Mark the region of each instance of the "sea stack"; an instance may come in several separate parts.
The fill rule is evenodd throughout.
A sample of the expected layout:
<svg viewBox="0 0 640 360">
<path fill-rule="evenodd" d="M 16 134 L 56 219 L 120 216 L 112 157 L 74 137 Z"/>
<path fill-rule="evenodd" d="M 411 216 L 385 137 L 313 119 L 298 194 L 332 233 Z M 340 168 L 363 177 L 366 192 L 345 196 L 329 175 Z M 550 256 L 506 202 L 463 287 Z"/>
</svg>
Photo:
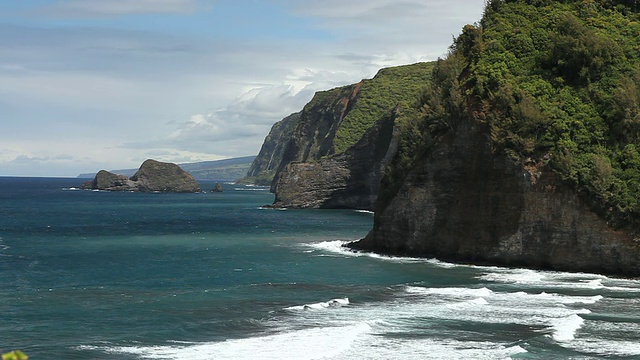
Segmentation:
<svg viewBox="0 0 640 360">
<path fill-rule="evenodd" d="M 218 193 L 223 192 L 223 189 L 220 183 L 218 182 L 217 181 L 214 187 L 211 191 L 212 192 L 216 192 Z"/>
<path fill-rule="evenodd" d="M 126 176 L 111 173 L 105 170 L 101 170 L 92 181 L 86 182 L 81 187 L 85 189 L 92 189 L 112 191 L 160 192 L 187 193 L 201 192 L 200 184 L 194 179 L 192 175 L 185 171 L 177 165 L 173 163 L 160 162 L 155 160 L 150 159 L 145 161 L 131 178 L 127 179 Z"/>
</svg>

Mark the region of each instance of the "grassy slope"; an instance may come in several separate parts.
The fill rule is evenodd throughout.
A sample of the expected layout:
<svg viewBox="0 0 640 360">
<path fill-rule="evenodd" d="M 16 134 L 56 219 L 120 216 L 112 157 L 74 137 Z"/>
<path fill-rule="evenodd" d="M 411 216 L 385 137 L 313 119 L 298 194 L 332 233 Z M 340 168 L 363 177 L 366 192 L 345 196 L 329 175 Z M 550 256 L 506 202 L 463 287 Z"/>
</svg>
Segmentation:
<svg viewBox="0 0 640 360">
<path fill-rule="evenodd" d="M 397 105 L 404 102 L 412 103 L 416 101 L 421 91 L 428 83 L 434 63 L 422 63 L 381 69 L 373 79 L 365 80 L 358 96 L 356 104 L 344 119 L 336 134 L 334 141 L 334 153 L 338 154 L 343 152 L 356 143 L 373 124 L 378 120 L 392 112 Z"/>
</svg>

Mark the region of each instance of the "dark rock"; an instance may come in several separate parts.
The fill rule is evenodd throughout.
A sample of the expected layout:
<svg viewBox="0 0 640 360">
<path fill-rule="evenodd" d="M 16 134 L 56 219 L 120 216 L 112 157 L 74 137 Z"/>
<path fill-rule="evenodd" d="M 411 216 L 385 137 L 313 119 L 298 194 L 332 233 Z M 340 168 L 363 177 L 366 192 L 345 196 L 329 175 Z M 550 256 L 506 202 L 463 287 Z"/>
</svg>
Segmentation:
<svg viewBox="0 0 640 360">
<path fill-rule="evenodd" d="M 303 208 L 347 208 L 372 210 L 377 197 L 381 179 L 386 163 L 392 159 L 398 139 L 394 134 L 395 121 L 400 118 L 401 109 L 407 109 L 408 104 L 421 95 L 424 84 L 429 80 L 433 63 L 420 63 L 410 65 L 381 69 L 373 79 L 367 79 L 355 84 L 317 93 L 300 114 L 300 119 L 291 133 L 270 189 L 277 195 L 274 205 L 280 207 Z"/>
<path fill-rule="evenodd" d="M 139 191 L 148 192 L 201 192 L 199 183 L 192 176 L 177 165 L 172 163 L 161 162 L 149 159 L 144 162 L 136 173 L 131 178 L 136 184 Z"/>
<path fill-rule="evenodd" d="M 214 187 L 211 191 L 212 192 L 216 192 L 218 193 L 223 192 L 223 189 L 220 183 L 216 183 Z"/>
<path fill-rule="evenodd" d="M 303 208 L 345 208 L 373 210 L 385 166 L 392 157 L 395 151 L 397 139 L 394 135 L 394 117 L 390 116 L 377 122 L 356 145 L 350 148 L 342 154 L 312 162 L 295 162 L 288 165 L 280 172 L 275 185 L 276 198 L 273 206 L 280 207 Z"/>
<path fill-rule="evenodd" d="M 98 172 L 93 180 L 83 183 L 82 188 L 85 189 L 96 189 L 116 191 L 128 191 L 136 185 L 124 175 L 112 173 L 105 170 L 102 170 Z"/>
<path fill-rule="evenodd" d="M 81 186 L 86 189 L 93 189 L 113 191 L 130 191 L 153 192 L 200 192 L 201 190 L 198 182 L 188 173 L 183 170 L 176 164 L 160 162 L 153 160 L 146 160 L 134 175 L 128 180 L 126 176 L 114 174 L 104 170 L 99 171 L 93 180 L 85 183 Z"/>
<path fill-rule="evenodd" d="M 304 107 L 296 126 L 288 140 L 274 179 L 271 185 L 271 191 L 277 194 L 277 186 L 280 174 L 289 164 L 300 162 L 311 162 L 320 160 L 334 154 L 334 138 L 341 123 L 355 104 L 358 95 L 364 82 L 355 84 L 317 93 L 313 99 Z"/>
<path fill-rule="evenodd" d="M 293 114 L 274 124 L 266 138 L 257 157 L 253 161 L 247 173 L 245 178 L 238 181 L 240 183 L 252 184 L 260 186 L 270 186 L 272 182 L 277 169 L 279 168 L 287 145 L 293 131 L 301 118 L 301 112 Z"/>
<path fill-rule="evenodd" d="M 373 230 L 361 241 L 351 244 L 352 248 L 389 254 L 431 257 L 452 261 L 573 271 L 596 272 L 640 277 L 640 239 L 622 231 L 615 231 L 596 215 L 582 199 L 556 178 L 555 174 L 543 164 L 515 164 L 505 156 L 498 156 L 493 153 L 487 130 L 478 125 L 468 123 L 461 126 L 456 133 L 447 134 L 410 172 L 396 195 L 381 208 L 376 210 Z"/>
</svg>

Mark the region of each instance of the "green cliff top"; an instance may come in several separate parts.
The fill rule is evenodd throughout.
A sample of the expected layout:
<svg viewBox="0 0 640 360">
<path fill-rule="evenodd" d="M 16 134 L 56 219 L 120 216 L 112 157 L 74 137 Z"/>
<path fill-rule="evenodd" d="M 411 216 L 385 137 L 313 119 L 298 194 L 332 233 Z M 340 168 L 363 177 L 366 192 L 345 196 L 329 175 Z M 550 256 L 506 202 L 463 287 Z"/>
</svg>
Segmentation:
<svg viewBox="0 0 640 360">
<path fill-rule="evenodd" d="M 355 144 L 376 121 L 389 114 L 399 103 L 406 102 L 412 103 L 416 102 L 422 89 L 427 86 L 434 63 L 430 62 L 381 69 L 373 79 L 364 80 L 354 107 L 346 116 L 336 134 L 334 141 L 334 153 L 339 154 Z"/>
<path fill-rule="evenodd" d="M 479 24 L 465 26 L 461 35 L 455 40 L 447 59 L 439 62 L 433 73 L 433 84 L 414 111 L 414 119 L 404 134 L 397 164 L 386 181 L 391 184 L 391 193 L 401 181 L 402 174 L 419 153 L 415 147 L 427 148 L 440 134 L 455 130 L 460 121 L 473 121 L 487 126 L 495 153 L 508 156 L 518 163 L 535 167 L 549 166 L 590 203 L 594 209 L 615 228 L 640 225 L 640 18 L 638 1 L 593 0 L 573 1 L 529 0 L 492 0 L 487 2 L 484 15 Z"/>
</svg>

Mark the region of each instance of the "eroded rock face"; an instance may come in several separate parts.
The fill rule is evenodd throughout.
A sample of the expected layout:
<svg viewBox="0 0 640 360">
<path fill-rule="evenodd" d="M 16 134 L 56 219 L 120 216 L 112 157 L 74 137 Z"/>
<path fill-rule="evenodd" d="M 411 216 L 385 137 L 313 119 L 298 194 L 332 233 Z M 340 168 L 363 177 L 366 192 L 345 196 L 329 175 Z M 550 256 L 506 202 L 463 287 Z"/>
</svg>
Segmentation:
<svg viewBox="0 0 640 360">
<path fill-rule="evenodd" d="M 201 191 L 199 183 L 188 173 L 175 164 L 156 161 L 149 159 L 144 162 L 136 173 L 130 179 L 135 182 L 139 191 L 148 192 L 197 192 Z"/>
<path fill-rule="evenodd" d="M 274 131 L 283 128 L 283 124 L 276 124 L 265 141 L 259 161 L 253 162 L 255 166 L 274 172 L 270 190 L 277 195 L 273 206 L 300 208 L 343 208 L 372 209 L 376 198 L 385 161 L 389 161 L 393 152 L 393 136 L 395 121 L 402 112 L 405 119 L 412 103 L 422 94 L 423 88 L 429 81 L 434 63 L 419 63 L 410 65 L 381 69 L 373 79 L 366 79 L 354 84 L 316 93 L 314 97 L 297 116 L 293 128 L 287 128 L 286 135 L 280 137 Z M 271 142 L 278 137 L 286 146 L 274 146 Z"/>
<path fill-rule="evenodd" d="M 356 145 L 339 155 L 310 162 L 294 162 L 287 165 L 280 173 L 275 184 L 276 196 L 274 206 L 279 207 L 306 208 L 345 208 L 373 210 L 385 166 L 391 158 L 395 150 L 397 140 L 394 136 L 394 117 L 389 117 L 378 122 Z"/>
<path fill-rule="evenodd" d="M 487 131 L 481 127 L 468 123 L 461 126 L 456 133 L 446 135 L 409 173 L 397 194 L 376 212 L 373 230 L 361 241 L 351 244 L 352 247 L 381 253 L 431 257 L 453 261 L 574 271 L 596 272 L 640 277 L 640 239 L 622 231 L 614 231 L 600 218 L 571 190 L 560 182 L 552 171 L 541 165 L 532 170 L 493 153 Z"/>
<path fill-rule="evenodd" d="M 304 107 L 297 125 L 293 131 L 285 149 L 281 163 L 282 168 L 292 162 L 297 162 L 317 160 L 334 154 L 334 140 L 336 133 L 342 122 L 354 105 L 363 86 L 363 82 L 354 84 L 331 90 L 317 93 L 311 101 Z"/>
<path fill-rule="evenodd" d="M 82 187 L 86 189 L 93 189 L 113 191 L 166 192 L 201 192 L 199 183 L 188 173 L 175 164 L 171 163 L 166 163 L 153 160 L 146 160 L 135 174 L 129 179 L 123 175 L 114 174 L 104 170 L 100 171 L 93 180 L 83 184 Z"/>
<path fill-rule="evenodd" d="M 109 189 L 113 191 L 126 191 L 135 185 L 128 177 L 124 175 L 116 174 L 104 170 L 98 172 L 93 180 L 83 184 L 82 187 L 86 189 Z"/>
<path fill-rule="evenodd" d="M 252 163 L 246 175 L 251 180 L 253 184 L 261 186 L 270 186 L 276 171 L 280 166 L 286 147 L 294 129 L 301 117 L 301 112 L 297 112 L 287 117 L 273 125 L 263 144 L 259 153 Z"/>
</svg>

